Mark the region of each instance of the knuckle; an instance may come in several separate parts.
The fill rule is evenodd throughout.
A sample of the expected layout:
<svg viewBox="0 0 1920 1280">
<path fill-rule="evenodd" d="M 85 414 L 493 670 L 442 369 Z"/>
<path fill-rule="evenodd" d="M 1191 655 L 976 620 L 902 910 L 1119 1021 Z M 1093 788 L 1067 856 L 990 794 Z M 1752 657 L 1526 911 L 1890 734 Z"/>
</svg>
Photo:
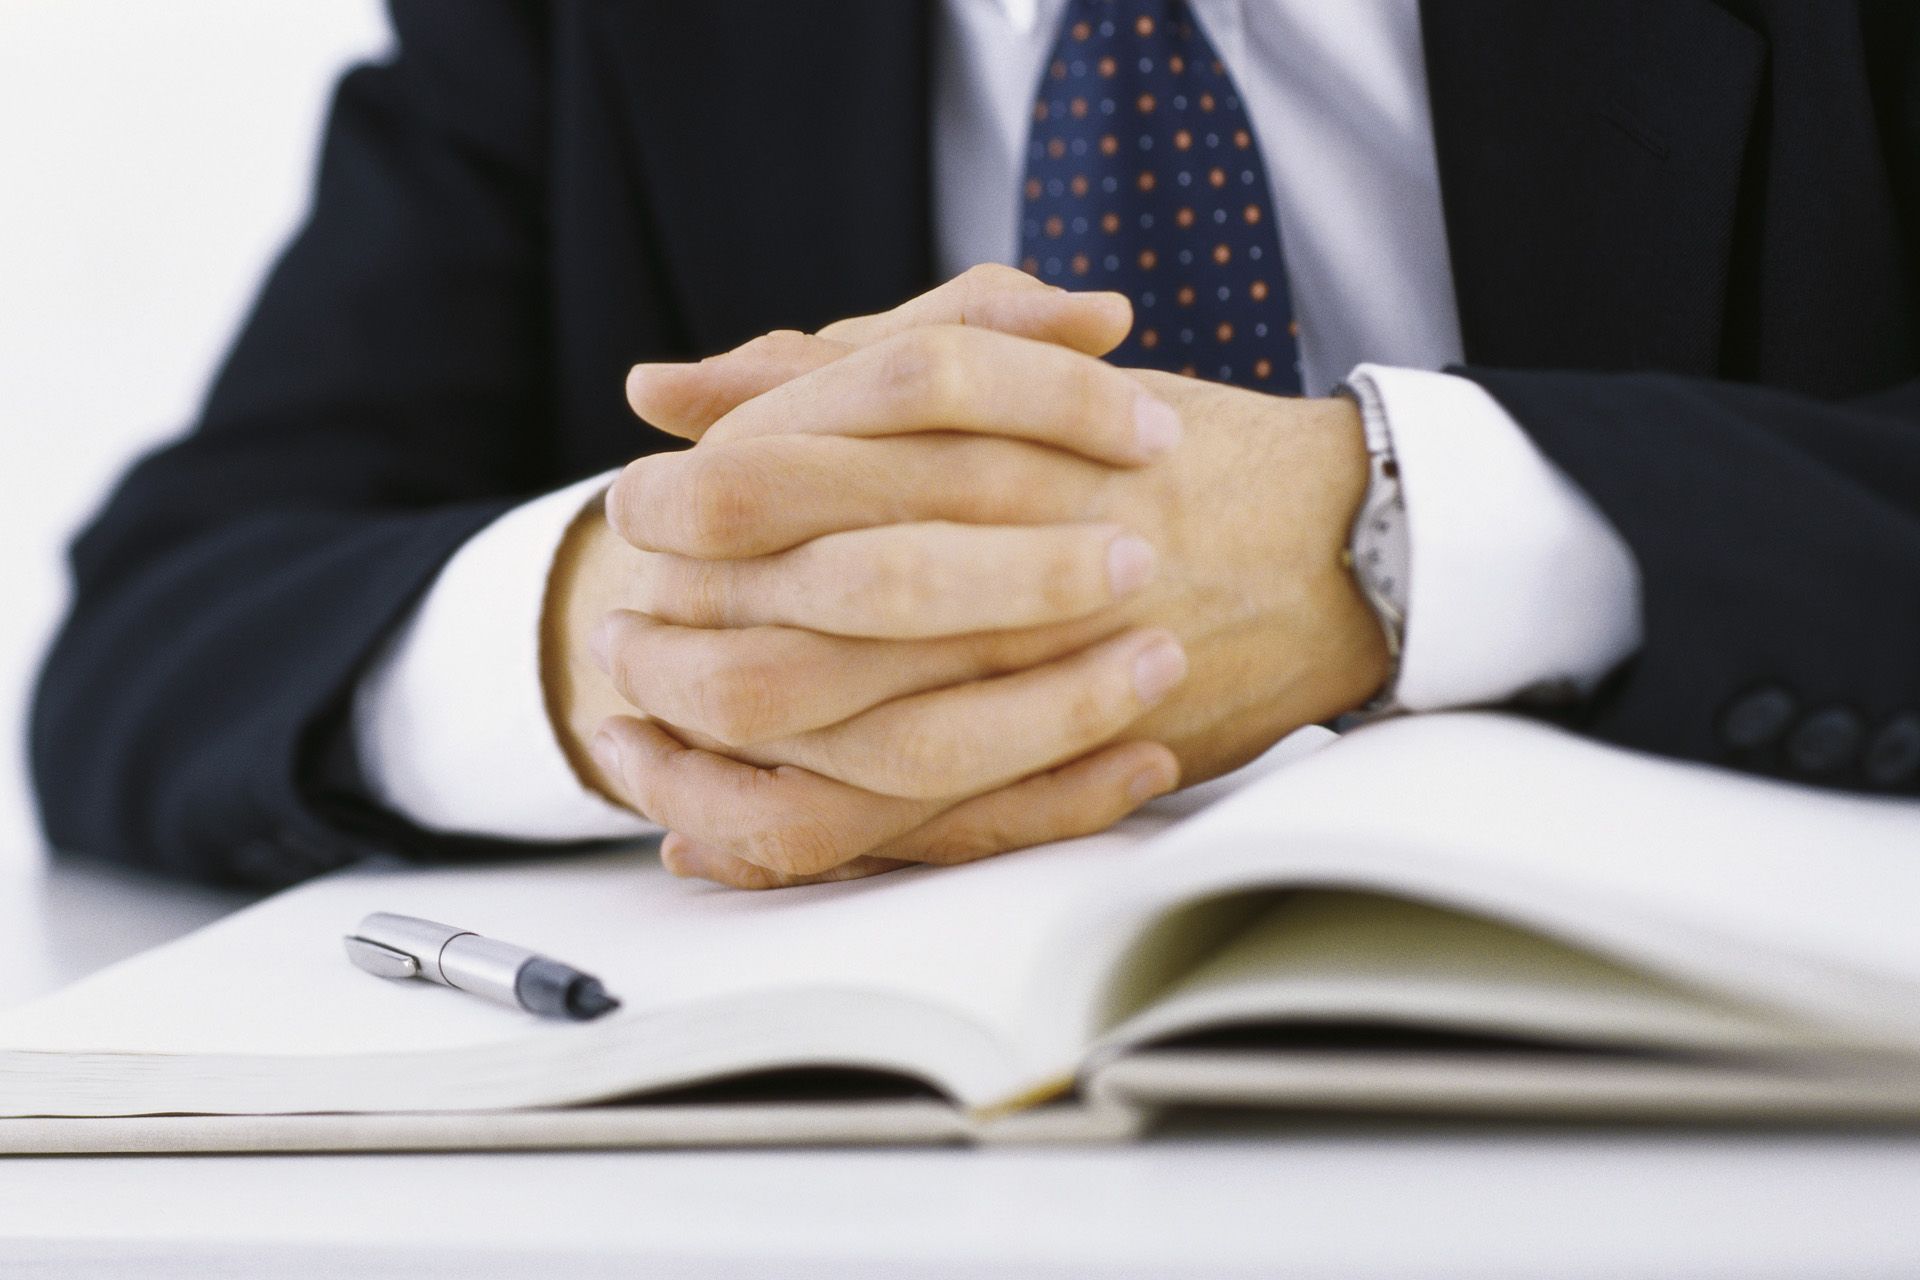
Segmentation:
<svg viewBox="0 0 1920 1280">
<path fill-rule="evenodd" d="M 1111 368 L 1091 358 L 1069 360 L 1066 387 L 1071 398 L 1072 423 L 1083 436 L 1093 440 L 1108 435 L 1116 427 L 1131 426 L 1131 400 L 1126 388 L 1120 385 L 1120 377 Z"/>
<path fill-rule="evenodd" d="M 649 557 L 638 579 L 638 594 L 641 611 L 664 621 L 691 626 L 716 626 L 725 618 L 727 594 L 722 570 L 714 565 L 663 554 Z"/>
<path fill-rule="evenodd" d="M 973 771 L 980 762 L 966 744 L 932 724 L 920 724 L 903 729 L 888 744 L 880 759 L 879 771 L 883 776 L 876 780 L 875 789 L 904 798 L 935 799 L 954 794 L 965 789 Z"/>
<path fill-rule="evenodd" d="M 658 709 L 649 705 L 649 691 L 641 676 L 655 667 L 635 651 L 638 646 L 627 636 L 626 629 L 617 627 L 610 639 L 609 656 L 609 679 L 615 691 L 623 701 L 638 710 L 651 713 Z"/>
<path fill-rule="evenodd" d="M 981 262 L 968 267 L 962 274 L 962 278 L 970 281 L 989 282 L 1015 277 L 1025 278 L 1024 274 L 1004 264 L 996 262 Z"/>
<path fill-rule="evenodd" d="M 923 615 L 931 604 L 934 593 L 930 566 L 924 552 L 912 542 L 895 540 L 874 549 L 852 580 L 856 598 L 848 602 L 858 615 L 873 619 L 890 631 L 909 624 Z"/>
<path fill-rule="evenodd" d="M 890 343 L 880 372 L 885 392 L 892 402 L 915 405 L 934 417 L 948 417 L 967 403 L 970 381 L 962 330 L 945 326 L 929 326 L 908 331 Z"/>
<path fill-rule="evenodd" d="M 777 369 L 808 361 L 820 340 L 817 336 L 794 329 L 778 329 L 758 336 L 730 351 L 709 359 L 729 367 L 753 368 L 757 366 L 769 366 Z"/>
<path fill-rule="evenodd" d="M 1002 263 L 987 262 L 977 264 L 967 269 L 960 278 L 971 297 L 977 298 L 985 294 L 1003 292 L 1010 289 L 1034 287 L 1040 283 L 1033 277 L 1015 268 Z"/>
<path fill-rule="evenodd" d="M 1125 702 L 1109 680 L 1083 680 L 1069 689 L 1061 707 L 1059 722 L 1067 741 L 1078 746 L 1089 746 L 1106 740 L 1119 731 Z"/>
<path fill-rule="evenodd" d="M 638 814 L 656 821 L 671 807 L 664 804 L 654 785 L 654 776 L 651 771 L 628 760 L 623 763 L 619 772 L 613 780 L 619 788 L 621 798 Z"/>
<path fill-rule="evenodd" d="M 772 872 L 787 875 L 812 875 L 825 871 L 847 859 L 830 830 L 820 822 L 807 818 L 792 818 L 752 832 L 746 839 L 748 860 Z"/>
<path fill-rule="evenodd" d="M 693 555 L 723 555 L 735 545 L 742 530 L 752 529 L 766 506 L 765 486 L 758 472 L 736 451 L 722 449 L 704 456 L 687 455 L 676 495 L 675 520 L 681 548 Z"/>
<path fill-rule="evenodd" d="M 1001 816 L 982 816 L 940 831 L 926 842 L 921 852 L 926 861 L 944 863 L 962 863 L 995 855 L 1028 842 L 1009 829 Z"/>
<path fill-rule="evenodd" d="M 736 860 L 719 867 L 716 882 L 730 888 L 759 891 L 785 887 L 792 883 L 791 878 L 743 860 Z"/>
<path fill-rule="evenodd" d="M 709 660 L 705 669 L 691 678 L 685 693 L 700 729 L 728 746 L 739 747 L 776 734 L 785 712 L 785 683 L 772 666 L 725 653 Z"/>
<path fill-rule="evenodd" d="M 757 336 L 730 352 L 715 359 L 723 359 L 727 356 L 744 355 L 759 358 L 783 354 L 805 344 L 809 336 L 795 329 L 777 329 Z"/>
<path fill-rule="evenodd" d="M 1104 569 L 1098 553 L 1090 557 L 1084 547 L 1076 544 L 1060 546 L 1053 554 L 1038 558 L 1035 565 L 1033 585 L 1039 607 L 1050 617 L 1075 615 L 1101 600 Z"/>
<path fill-rule="evenodd" d="M 681 563 L 681 596 L 685 615 L 694 625 L 713 626 L 725 625 L 731 617 L 729 582 L 725 568 L 696 561 Z"/>
</svg>

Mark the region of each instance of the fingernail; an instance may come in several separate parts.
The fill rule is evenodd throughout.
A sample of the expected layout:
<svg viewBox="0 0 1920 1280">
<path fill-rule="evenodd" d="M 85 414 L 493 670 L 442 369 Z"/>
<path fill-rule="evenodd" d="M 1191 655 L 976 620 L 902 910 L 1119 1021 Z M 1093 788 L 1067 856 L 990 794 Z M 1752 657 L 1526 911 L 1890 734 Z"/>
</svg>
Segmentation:
<svg viewBox="0 0 1920 1280">
<path fill-rule="evenodd" d="M 591 754 L 607 776 L 616 779 L 623 777 L 623 764 L 621 748 L 617 739 L 610 733 L 603 731 L 595 735 L 590 745 Z"/>
<path fill-rule="evenodd" d="M 612 619 L 606 619 L 596 626 L 588 636 L 587 647 L 595 665 L 602 673 L 611 674 L 610 654 L 613 625 Z"/>
<path fill-rule="evenodd" d="M 1134 658 L 1132 669 L 1132 678 L 1137 697 L 1144 706 L 1156 705 L 1183 679 L 1187 671 L 1187 661 L 1182 647 L 1171 638 L 1162 638 L 1149 645 Z"/>
<path fill-rule="evenodd" d="M 1138 805 L 1164 794 L 1171 789 L 1171 783 L 1163 770 L 1157 767 L 1149 767 L 1136 772 L 1127 784 L 1126 793 L 1131 803 Z"/>
<path fill-rule="evenodd" d="M 1111 592 L 1117 598 L 1123 598 L 1140 589 L 1153 577 L 1157 556 L 1152 546 L 1143 539 L 1134 534 L 1121 534 L 1110 543 L 1107 554 L 1107 567 Z"/>
<path fill-rule="evenodd" d="M 1156 397 L 1143 393 L 1136 396 L 1134 410 L 1137 448 L 1141 454 L 1149 458 L 1157 457 L 1175 447 L 1183 436 L 1183 426 L 1179 415 L 1170 405 Z"/>
</svg>

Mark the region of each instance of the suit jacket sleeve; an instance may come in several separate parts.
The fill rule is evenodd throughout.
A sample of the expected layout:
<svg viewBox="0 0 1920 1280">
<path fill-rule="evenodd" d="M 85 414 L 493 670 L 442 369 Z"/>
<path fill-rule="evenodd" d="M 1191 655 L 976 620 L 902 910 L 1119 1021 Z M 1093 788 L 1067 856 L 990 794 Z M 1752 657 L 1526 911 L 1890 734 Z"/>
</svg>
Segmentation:
<svg viewBox="0 0 1920 1280">
<path fill-rule="evenodd" d="M 540 241 L 545 115 L 539 4 L 478 1 L 457 6 L 395 5 L 398 53 L 390 63 L 353 70 L 340 83 L 323 146 L 312 213 L 267 282 L 190 435 L 136 465 L 71 551 L 75 602 L 43 672 L 32 724 L 32 758 L 45 828 L 54 845 L 207 879 L 278 884 L 351 860 L 373 842 L 435 854 L 449 849 L 356 799 L 342 716 L 352 681 L 380 640 L 463 541 L 524 495 L 554 483 L 540 446 L 545 387 Z"/>
<path fill-rule="evenodd" d="M 1602 689 L 1573 712 L 1578 727 L 1618 744 L 1826 785 L 1910 794 L 1920 792 L 1920 382 L 1845 402 L 1828 402 L 1761 387 L 1658 375 L 1469 370 L 1601 508 L 1633 549 L 1642 576 L 1643 648 Z"/>
</svg>

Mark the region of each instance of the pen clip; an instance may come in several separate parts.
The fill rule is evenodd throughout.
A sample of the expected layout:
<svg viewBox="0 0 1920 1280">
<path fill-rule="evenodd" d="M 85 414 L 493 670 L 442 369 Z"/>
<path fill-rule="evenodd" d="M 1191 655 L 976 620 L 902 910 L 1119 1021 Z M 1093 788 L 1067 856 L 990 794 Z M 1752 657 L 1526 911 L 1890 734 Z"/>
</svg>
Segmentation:
<svg viewBox="0 0 1920 1280">
<path fill-rule="evenodd" d="M 392 979 L 407 979 L 421 976 L 421 965 L 415 956 L 354 935 L 343 937 L 343 944 L 350 960 L 356 967 L 380 977 Z"/>
</svg>

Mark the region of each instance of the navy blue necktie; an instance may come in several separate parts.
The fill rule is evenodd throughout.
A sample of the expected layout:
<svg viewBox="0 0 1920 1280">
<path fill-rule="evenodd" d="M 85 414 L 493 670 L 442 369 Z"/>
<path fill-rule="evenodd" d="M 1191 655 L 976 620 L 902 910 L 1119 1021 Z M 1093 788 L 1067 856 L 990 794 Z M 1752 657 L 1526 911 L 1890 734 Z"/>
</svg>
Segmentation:
<svg viewBox="0 0 1920 1280">
<path fill-rule="evenodd" d="M 1071 0 L 1037 94 L 1021 206 L 1022 268 L 1045 281 L 1073 289 L 1108 289 L 1128 294 L 1137 309 L 1134 331 L 1110 359 L 1121 365 L 1164 369 L 1275 393 L 1301 392 L 1296 327 L 1264 166 L 1238 91 L 1183 0 Z"/>
</svg>

